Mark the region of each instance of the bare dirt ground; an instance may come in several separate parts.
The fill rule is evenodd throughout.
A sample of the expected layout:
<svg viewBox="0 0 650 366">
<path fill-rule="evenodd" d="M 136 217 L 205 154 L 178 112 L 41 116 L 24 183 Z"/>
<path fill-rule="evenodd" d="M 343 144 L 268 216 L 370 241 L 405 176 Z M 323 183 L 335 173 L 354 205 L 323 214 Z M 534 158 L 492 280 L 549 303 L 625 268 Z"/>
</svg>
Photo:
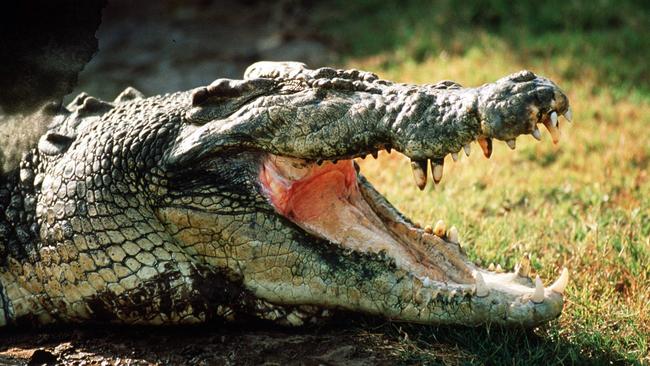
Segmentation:
<svg viewBox="0 0 650 366">
<path fill-rule="evenodd" d="M 395 364 L 398 356 L 387 351 L 377 352 L 381 344 L 387 344 L 381 334 L 339 327 L 324 329 L 301 329 L 297 330 L 272 328 L 253 325 L 223 327 L 209 324 L 204 326 L 185 328 L 136 327 L 94 326 L 57 328 L 41 330 L 15 331 L 1 336 L 0 365 L 30 365 L 53 364 L 80 365 L 247 365 L 368 365 Z"/>
</svg>

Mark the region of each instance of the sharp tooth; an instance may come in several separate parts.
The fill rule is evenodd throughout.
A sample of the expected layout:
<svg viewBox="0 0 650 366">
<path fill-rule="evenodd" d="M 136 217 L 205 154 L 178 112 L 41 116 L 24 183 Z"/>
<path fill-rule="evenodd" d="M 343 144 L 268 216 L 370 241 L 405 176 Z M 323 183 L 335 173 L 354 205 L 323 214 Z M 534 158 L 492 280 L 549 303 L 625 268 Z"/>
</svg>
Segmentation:
<svg viewBox="0 0 650 366">
<path fill-rule="evenodd" d="M 488 295 L 489 294 L 489 290 L 480 272 L 476 271 L 474 271 L 473 275 L 474 275 L 476 286 L 476 296 L 480 297 L 484 297 Z"/>
<path fill-rule="evenodd" d="M 520 276 L 523 277 L 528 277 L 530 273 L 530 257 L 528 253 L 525 253 L 520 263 L 518 268 L 515 272 Z"/>
<path fill-rule="evenodd" d="M 454 226 L 452 226 L 449 230 L 447 235 L 448 237 L 448 241 L 449 241 L 453 243 L 459 243 L 459 237 L 457 228 Z"/>
<path fill-rule="evenodd" d="M 535 281 L 535 289 L 533 294 L 531 297 L 531 301 L 535 303 L 542 303 L 544 300 L 544 287 L 539 275 L 537 275 Z"/>
<path fill-rule="evenodd" d="M 568 120 L 566 121 L 572 122 L 572 112 L 570 107 L 568 107 L 566 112 L 565 112 L 563 116 Z"/>
<path fill-rule="evenodd" d="M 451 153 L 451 154 L 453 161 L 458 161 L 458 153 Z"/>
<path fill-rule="evenodd" d="M 557 293 L 562 294 L 563 294 L 568 283 L 569 278 L 569 274 L 568 269 L 564 267 L 560 276 L 550 287 L 551 290 Z"/>
<path fill-rule="evenodd" d="M 417 186 L 422 191 L 426 186 L 428 173 L 427 172 L 428 169 L 427 164 L 427 160 L 411 160 L 411 166 L 412 170 L 414 179 Z"/>
<path fill-rule="evenodd" d="M 424 229 L 424 233 L 425 232 L 429 234 L 432 234 L 433 233 L 433 229 L 430 225 L 426 225 Z"/>
<path fill-rule="evenodd" d="M 541 133 L 539 129 L 535 126 L 533 131 L 532 134 L 532 135 L 536 140 L 541 141 Z"/>
<path fill-rule="evenodd" d="M 434 160 L 431 160 L 432 176 L 433 174 L 434 183 L 437 184 L 439 183 L 442 177 L 443 173 L 443 168 L 444 160 L 438 160 L 434 162 Z"/>
<path fill-rule="evenodd" d="M 444 237 L 446 233 L 446 225 L 444 221 L 442 220 L 438 220 L 435 225 L 434 228 L 434 234 L 438 236 L 439 237 Z"/>
<path fill-rule="evenodd" d="M 495 267 L 494 263 L 490 263 L 490 265 L 488 267 L 488 271 L 495 271 Z"/>
<path fill-rule="evenodd" d="M 490 157 L 492 153 L 492 142 L 491 138 L 481 137 L 477 139 L 477 140 L 479 144 L 483 151 L 484 155 L 486 158 L 490 158 Z"/>
<path fill-rule="evenodd" d="M 553 143 L 557 144 L 560 138 L 560 131 L 557 127 L 553 126 L 551 122 L 549 121 L 543 121 L 544 124 L 551 135 Z"/>
<path fill-rule="evenodd" d="M 553 125 L 553 126 L 557 127 L 558 125 L 558 117 L 556 112 L 554 111 L 553 111 L 550 116 L 551 121 Z"/>
<path fill-rule="evenodd" d="M 510 149 L 515 150 L 516 146 L 516 140 L 514 139 L 513 139 L 506 141 L 506 142 Z"/>
<path fill-rule="evenodd" d="M 463 146 L 463 149 L 467 157 L 469 157 L 471 152 L 471 145 L 468 143 Z"/>
<path fill-rule="evenodd" d="M 503 273 L 504 271 L 500 264 L 497 264 L 495 270 L 496 273 Z"/>
</svg>

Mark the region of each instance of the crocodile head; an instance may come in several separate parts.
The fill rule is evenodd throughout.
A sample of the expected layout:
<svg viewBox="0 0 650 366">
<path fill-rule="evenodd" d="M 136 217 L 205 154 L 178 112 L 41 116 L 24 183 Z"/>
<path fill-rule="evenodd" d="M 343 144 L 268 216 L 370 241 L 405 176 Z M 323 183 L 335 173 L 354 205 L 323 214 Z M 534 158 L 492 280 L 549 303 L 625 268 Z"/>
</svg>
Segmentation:
<svg viewBox="0 0 650 366">
<path fill-rule="evenodd" d="M 526 70 L 472 90 L 450 82 L 421 86 L 395 84 L 377 79 L 374 74 L 329 69 L 309 70 L 296 63 L 257 63 L 248 68 L 245 81 L 216 80 L 211 86 L 194 91 L 193 107 L 187 113 L 188 124 L 179 132 L 180 137 L 166 157 L 173 203 L 159 209 L 159 215 L 186 245 L 202 248 L 199 253 L 215 266 L 230 267 L 241 275 L 246 288 L 275 307 L 291 307 L 277 321 L 299 324 L 315 314 L 294 308 L 305 305 L 322 309 L 342 309 L 380 315 L 403 322 L 469 324 L 492 323 L 535 325 L 560 315 L 567 276 L 566 269 L 558 281 L 546 289 L 539 278 L 530 280 L 530 260 L 525 256 L 512 274 L 482 269 L 470 262 L 461 247 L 457 229 L 440 222 L 433 228 L 420 229 L 381 196 L 363 176 L 353 159 L 393 148 L 411 159 L 416 184 L 422 189 L 426 185 L 429 161 L 435 184 L 440 182 L 445 155 L 456 155 L 463 146 L 469 155 L 469 142 L 478 141 L 487 157 L 491 155 L 491 138 L 506 140 L 513 149 L 516 136 L 528 133 L 539 139 L 538 124 L 543 123 L 557 142 L 560 115 L 571 116 L 567 98 L 555 84 Z"/>
<path fill-rule="evenodd" d="M 322 318 L 338 310 L 374 314 L 395 320 L 431 324 L 512 324 L 533 326 L 559 316 L 568 275 L 566 269 L 555 283 L 545 288 L 540 279 L 530 280 L 530 260 L 525 256 L 512 273 L 481 268 L 470 262 L 461 247 L 457 229 L 440 222 L 433 228 L 420 228 L 383 198 L 363 176 L 353 159 L 391 149 L 410 157 L 416 185 L 423 190 L 431 173 L 434 183 L 441 181 L 445 156 L 470 151 L 469 144 L 477 140 L 488 158 L 494 138 L 508 141 L 512 148 L 517 135 L 530 134 L 539 139 L 538 123 L 546 125 L 556 142 L 559 135 L 558 114 L 570 118 L 568 99 L 553 82 L 525 71 L 476 88 L 464 88 L 452 81 L 429 85 L 396 84 L 359 70 L 308 69 L 301 63 L 262 63 L 250 66 L 243 80 L 219 79 L 208 86 L 169 95 L 144 98 L 131 88 L 110 104 L 82 94 L 68 107 L 70 114 L 52 124 L 51 131 L 40 139 L 37 151 L 22 162 L 19 181 L 36 219 L 24 229 L 36 233 L 35 245 L 18 250 L 10 242 L 9 271 L 0 273 L 0 294 L 6 293 L 10 320 L 39 307 L 41 319 L 82 320 L 102 316 L 113 321 L 159 324 L 198 321 L 214 317 L 255 316 L 294 326 Z"/>
</svg>

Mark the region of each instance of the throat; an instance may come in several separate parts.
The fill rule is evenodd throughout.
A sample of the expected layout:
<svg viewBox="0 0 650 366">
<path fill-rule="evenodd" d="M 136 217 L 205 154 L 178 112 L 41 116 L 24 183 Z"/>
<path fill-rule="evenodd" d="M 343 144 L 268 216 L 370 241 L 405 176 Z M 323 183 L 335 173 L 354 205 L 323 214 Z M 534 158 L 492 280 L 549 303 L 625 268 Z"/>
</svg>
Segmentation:
<svg viewBox="0 0 650 366">
<path fill-rule="evenodd" d="M 351 160 L 339 161 L 335 163 L 325 162 L 321 167 L 314 164 L 301 168 L 299 163 L 293 162 L 289 171 L 282 163 L 288 164 L 287 160 L 269 159 L 263 166 L 260 179 L 268 196 L 278 212 L 311 233 L 354 250 L 362 250 L 371 242 L 383 247 L 388 243 L 396 244 L 380 220 L 361 196 L 357 182 L 355 169 Z M 303 169 L 301 178 L 294 180 L 290 178 L 300 176 L 297 169 Z"/>
<path fill-rule="evenodd" d="M 351 160 L 340 161 L 336 163 L 324 162 L 322 166 L 314 164 L 306 164 L 300 160 L 277 157 L 271 157 L 263 165 L 260 176 L 260 180 L 267 195 L 279 213 L 295 221 L 309 221 L 322 218 L 331 213 L 335 209 L 342 209 L 344 204 L 349 204 L 351 198 L 359 193 L 356 178 L 356 173 Z"/>
</svg>

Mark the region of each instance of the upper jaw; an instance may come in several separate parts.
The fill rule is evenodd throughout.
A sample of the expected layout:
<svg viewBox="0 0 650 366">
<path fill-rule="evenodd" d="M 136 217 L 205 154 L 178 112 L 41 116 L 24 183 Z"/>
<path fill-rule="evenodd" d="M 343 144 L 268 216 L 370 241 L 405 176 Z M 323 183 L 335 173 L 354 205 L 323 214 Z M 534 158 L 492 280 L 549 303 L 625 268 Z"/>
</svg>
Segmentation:
<svg viewBox="0 0 650 366">
<path fill-rule="evenodd" d="M 460 109 L 467 111 L 457 117 L 461 120 L 455 126 L 455 132 L 443 131 L 448 134 L 443 142 L 436 149 L 417 151 L 400 151 L 411 158 L 411 165 L 416 184 L 422 191 L 426 186 L 429 167 L 435 184 L 439 183 L 442 178 L 446 156 L 450 155 L 455 162 L 463 151 L 468 157 L 472 149 L 471 142 L 476 141 L 486 158 L 490 158 L 493 151 L 493 139 L 504 140 L 510 149 L 515 149 L 517 136 L 529 134 L 538 141 L 543 137 L 538 125 L 542 124 L 548 130 L 554 143 L 558 142 L 561 136 L 560 129 L 560 117 L 564 117 L 569 123 L 573 119 L 567 96 L 551 81 L 527 71 L 522 71 L 481 87 L 459 91 L 464 97 L 459 99 L 465 101 Z"/>
</svg>

